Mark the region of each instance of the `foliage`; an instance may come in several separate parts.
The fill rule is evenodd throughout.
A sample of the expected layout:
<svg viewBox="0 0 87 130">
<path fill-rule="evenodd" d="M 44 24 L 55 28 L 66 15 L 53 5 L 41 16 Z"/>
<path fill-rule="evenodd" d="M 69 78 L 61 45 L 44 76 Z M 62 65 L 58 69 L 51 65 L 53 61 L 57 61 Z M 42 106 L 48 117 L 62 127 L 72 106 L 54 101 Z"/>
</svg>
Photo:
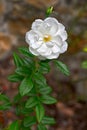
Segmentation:
<svg viewBox="0 0 87 130">
<path fill-rule="evenodd" d="M 23 47 L 22 46 L 19 50 L 20 54 L 14 53 L 13 57 L 16 68 L 14 74 L 11 75 L 7 78 L 12 82 L 19 82 L 20 84 L 18 88 L 18 94 L 16 95 L 11 103 L 9 99 L 6 95 L 0 94 L 0 110 L 6 110 L 10 108 L 12 106 L 16 105 L 16 106 L 15 110 L 17 115 L 23 115 L 24 119 L 21 121 L 14 121 L 8 128 L 8 130 L 12 130 L 10 129 L 17 130 L 22 129 L 24 130 L 31 129 L 32 126 L 36 124 L 37 124 L 37 129 L 40 130 L 47 130 L 46 125 L 53 125 L 55 122 L 55 120 L 51 117 L 46 116 L 44 105 L 45 104 L 49 104 L 47 105 L 54 104 L 58 101 L 53 97 L 51 96 L 52 88 L 49 86 L 48 85 L 44 76 L 44 74 L 48 73 L 50 70 L 50 64 L 51 60 L 47 60 L 43 61 L 39 60 L 29 52 L 27 48 Z M 54 60 L 53 62 L 57 67 L 60 71 L 66 75 L 69 75 L 69 71 L 66 65 L 63 63 L 57 60 Z M 26 100 L 23 99 L 25 98 Z"/>
</svg>

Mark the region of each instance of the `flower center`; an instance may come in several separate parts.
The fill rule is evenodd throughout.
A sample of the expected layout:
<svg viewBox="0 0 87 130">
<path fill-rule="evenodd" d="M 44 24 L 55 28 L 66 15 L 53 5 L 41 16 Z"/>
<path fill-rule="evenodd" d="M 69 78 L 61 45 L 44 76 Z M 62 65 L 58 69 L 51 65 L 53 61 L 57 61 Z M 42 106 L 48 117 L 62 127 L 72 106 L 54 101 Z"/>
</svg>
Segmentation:
<svg viewBox="0 0 87 130">
<path fill-rule="evenodd" d="M 48 42 L 53 38 L 49 35 L 45 35 L 43 39 L 44 42 Z"/>
</svg>

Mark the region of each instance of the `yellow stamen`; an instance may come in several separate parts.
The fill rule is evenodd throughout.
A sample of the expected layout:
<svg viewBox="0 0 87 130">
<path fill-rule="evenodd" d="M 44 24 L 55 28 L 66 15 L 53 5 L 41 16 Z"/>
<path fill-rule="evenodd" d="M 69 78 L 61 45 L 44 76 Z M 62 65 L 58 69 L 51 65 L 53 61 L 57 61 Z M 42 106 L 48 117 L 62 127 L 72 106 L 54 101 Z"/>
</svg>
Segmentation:
<svg viewBox="0 0 87 130">
<path fill-rule="evenodd" d="M 43 39 L 44 42 L 48 42 L 52 39 L 50 35 L 45 35 Z"/>
</svg>

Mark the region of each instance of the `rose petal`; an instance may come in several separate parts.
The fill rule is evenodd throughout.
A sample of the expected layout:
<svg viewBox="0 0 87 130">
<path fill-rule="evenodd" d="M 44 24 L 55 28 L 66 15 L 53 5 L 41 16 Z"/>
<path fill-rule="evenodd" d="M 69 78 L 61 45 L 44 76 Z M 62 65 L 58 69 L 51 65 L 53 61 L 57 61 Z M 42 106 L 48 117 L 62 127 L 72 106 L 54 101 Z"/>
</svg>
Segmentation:
<svg viewBox="0 0 87 130">
<path fill-rule="evenodd" d="M 63 24 L 59 23 L 58 24 L 58 30 L 60 31 L 65 30 L 65 28 Z"/>
<path fill-rule="evenodd" d="M 40 26 L 43 22 L 44 21 L 40 19 L 36 19 L 34 23 L 33 21 L 32 28 L 32 30 L 36 31 Z"/>
<path fill-rule="evenodd" d="M 52 51 L 52 50 L 48 48 L 46 52 L 41 54 L 41 55 L 46 57 L 50 55 L 51 55 Z"/>
<path fill-rule="evenodd" d="M 61 46 L 62 46 L 63 42 L 61 37 L 58 35 L 57 35 L 52 38 L 53 43 L 54 41 L 56 45 Z"/>
<path fill-rule="evenodd" d="M 67 33 L 64 29 L 63 31 L 58 32 L 59 35 L 62 39 L 64 42 L 67 38 Z"/>
<path fill-rule="evenodd" d="M 46 47 L 53 47 L 54 43 L 52 41 L 44 43 L 48 46 Z"/>
<path fill-rule="evenodd" d="M 33 55 L 38 56 L 39 54 L 36 50 L 31 47 L 29 47 L 29 50 Z"/>
<path fill-rule="evenodd" d="M 43 44 L 42 41 L 38 41 L 36 42 L 31 44 L 30 47 L 34 48 L 32 49 L 37 49 L 38 48 Z"/>
<path fill-rule="evenodd" d="M 47 50 L 48 49 L 46 45 L 44 44 L 43 44 L 37 49 L 37 53 L 38 51 L 41 55 L 41 53 L 45 53 Z"/>
<path fill-rule="evenodd" d="M 47 59 L 54 59 L 58 58 L 59 54 L 60 53 L 53 54 L 53 53 L 49 56 L 47 56 Z"/>
<path fill-rule="evenodd" d="M 34 31 L 30 30 L 32 31 L 27 32 L 25 37 L 26 41 L 29 45 L 36 42 L 37 40 L 38 42 L 39 35 L 38 37 L 38 33 L 37 35 Z"/>
<path fill-rule="evenodd" d="M 58 22 L 55 18 L 49 17 L 45 19 L 44 22 L 48 23 L 48 24 L 50 27 L 49 33 L 52 35 L 55 35 L 58 31 Z"/>
<path fill-rule="evenodd" d="M 59 52 L 63 53 L 67 50 L 68 46 L 67 42 L 64 42 L 63 46 L 61 47 L 61 51 Z"/>
<path fill-rule="evenodd" d="M 59 53 L 60 51 L 60 47 L 57 46 L 57 45 L 53 45 L 55 46 L 52 48 L 53 53 Z"/>
</svg>

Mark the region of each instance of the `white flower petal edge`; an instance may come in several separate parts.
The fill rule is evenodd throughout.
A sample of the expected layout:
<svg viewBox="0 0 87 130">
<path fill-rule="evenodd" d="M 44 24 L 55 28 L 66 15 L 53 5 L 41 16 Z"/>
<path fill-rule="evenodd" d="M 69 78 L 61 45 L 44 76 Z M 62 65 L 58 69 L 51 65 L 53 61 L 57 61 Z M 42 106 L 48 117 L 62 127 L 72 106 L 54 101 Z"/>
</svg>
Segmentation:
<svg viewBox="0 0 87 130">
<path fill-rule="evenodd" d="M 49 17 L 44 20 L 40 19 L 36 19 L 32 24 L 31 30 L 26 33 L 25 39 L 26 41 L 29 45 L 29 50 L 33 55 L 38 56 L 38 58 L 42 60 L 49 59 L 54 59 L 58 58 L 60 54 L 65 52 L 66 50 L 67 52 L 68 45 L 66 41 L 67 37 L 67 33 L 63 24 L 59 23 L 57 19 L 52 17 Z"/>
<path fill-rule="evenodd" d="M 62 45 L 60 53 L 63 53 L 67 51 L 68 46 L 67 42 L 64 42 L 63 47 Z"/>
<path fill-rule="evenodd" d="M 58 22 L 55 18 L 49 17 L 45 19 L 44 22 L 50 26 L 50 31 L 48 32 L 52 35 L 55 35 L 58 31 Z"/>
</svg>

